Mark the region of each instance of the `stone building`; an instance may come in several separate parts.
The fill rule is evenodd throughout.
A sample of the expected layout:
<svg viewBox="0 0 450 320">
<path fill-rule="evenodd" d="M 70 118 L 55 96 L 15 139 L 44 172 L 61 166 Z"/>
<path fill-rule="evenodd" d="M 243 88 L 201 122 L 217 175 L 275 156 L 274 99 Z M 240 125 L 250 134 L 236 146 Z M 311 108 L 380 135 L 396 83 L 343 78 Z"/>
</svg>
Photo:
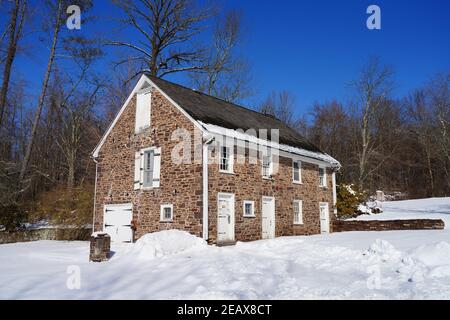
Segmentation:
<svg viewBox="0 0 450 320">
<path fill-rule="evenodd" d="M 212 243 L 223 244 L 292 235 L 305 235 L 331 232 L 331 222 L 335 217 L 336 190 L 335 173 L 340 167 L 339 162 L 321 151 L 296 132 L 272 116 L 263 114 L 149 75 L 142 76 L 93 153 L 96 169 L 94 220 L 94 231 L 105 231 L 109 233 L 113 242 L 132 242 L 147 233 L 169 229 L 185 230 Z"/>
</svg>

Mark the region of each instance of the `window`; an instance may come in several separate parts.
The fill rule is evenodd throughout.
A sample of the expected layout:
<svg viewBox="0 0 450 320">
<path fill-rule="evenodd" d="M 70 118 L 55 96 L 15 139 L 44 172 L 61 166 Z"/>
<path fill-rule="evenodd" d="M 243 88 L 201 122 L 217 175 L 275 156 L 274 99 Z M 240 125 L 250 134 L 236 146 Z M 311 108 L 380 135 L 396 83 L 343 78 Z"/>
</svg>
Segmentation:
<svg viewBox="0 0 450 320">
<path fill-rule="evenodd" d="M 229 173 L 233 172 L 232 161 L 233 156 L 231 147 L 222 146 L 220 150 L 221 150 L 220 155 L 220 160 L 219 167 L 220 171 Z"/>
<path fill-rule="evenodd" d="M 296 183 L 302 183 L 301 174 L 301 161 L 297 160 L 293 160 L 293 182 Z"/>
<path fill-rule="evenodd" d="M 168 221 L 173 221 L 173 205 L 171 204 L 164 204 L 166 205 L 161 205 L 160 220 L 163 221 L 167 222 Z"/>
<path fill-rule="evenodd" d="M 272 172 L 272 160 L 270 155 L 263 155 L 262 160 L 262 176 L 265 178 L 271 178 Z"/>
<path fill-rule="evenodd" d="M 293 202 L 294 220 L 294 224 L 303 224 L 302 204 L 302 200 L 294 200 Z"/>
<path fill-rule="evenodd" d="M 254 211 L 254 201 L 249 201 L 245 200 L 243 203 L 243 213 L 244 217 L 253 217 L 255 216 Z"/>
<path fill-rule="evenodd" d="M 326 171 L 324 167 L 319 167 L 319 185 L 322 187 L 326 187 Z"/>
<path fill-rule="evenodd" d="M 156 188 L 160 186 L 160 178 L 161 156 L 161 148 L 151 147 L 150 148 L 142 149 L 135 153 L 134 180 L 134 190 L 145 188 Z"/>
<path fill-rule="evenodd" d="M 151 113 L 150 109 L 151 105 L 151 93 L 147 88 L 146 91 L 137 93 L 136 102 L 136 115 L 135 128 L 135 132 L 138 133 L 150 126 L 151 117 Z"/>
<path fill-rule="evenodd" d="M 149 187 L 153 186 L 153 180 L 154 160 L 154 150 L 152 150 L 144 152 L 144 156 L 143 175 L 143 186 L 145 187 Z"/>
</svg>

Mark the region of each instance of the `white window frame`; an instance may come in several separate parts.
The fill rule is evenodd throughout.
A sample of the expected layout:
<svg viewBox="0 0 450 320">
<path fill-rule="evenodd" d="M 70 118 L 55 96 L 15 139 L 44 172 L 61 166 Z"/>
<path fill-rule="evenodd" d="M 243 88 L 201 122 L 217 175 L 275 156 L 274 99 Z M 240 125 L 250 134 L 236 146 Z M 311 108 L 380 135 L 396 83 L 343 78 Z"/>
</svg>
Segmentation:
<svg viewBox="0 0 450 320">
<path fill-rule="evenodd" d="M 298 184 L 302 184 L 302 164 L 301 160 L 292 159 L 292 178 L 293 183 Z M 295 178 L 295 169 L 294 164 L 297 163 L 298 165 L 298 172 L 299 178 L 297 181 Z"/>
<path fill-rule="evenodd" d="M 294 200 L 293 201 L 293 208 L 294 224 L 297 225 L 303 225 L 303 201 L 301 200 L 296 199 Z M 295 206 L 297 204 L 299 212 L 298 215 L 298 220 L 296 220 L 296 217 Z"/>
<path fill-rule="evenodd" d="M 163 222 L 171 222 L 173 221 L 174 213 L 173 208 L 173 204 L 164 204 L 160 206 L 160 221 Z M 164 212 L 168 207 L 171 211 L 171 218 L 169 219 L 165 218 Z"/>
<path fill-rule="evenodd" d="M 232 146 L 222 145 L 218 148 L 220 148 L 219 153 L 219 172 L 226 173 L 233 173 L 234 155 L 234 147 Z M 227 159 L 227 163 L 228 167 L 227 169 L 223 169 L 221 168 L 222 164 L 222 159 Z M 226 148 L 228 153 L 227 152 L 227 157 L 225 158 L 222 157 L 223 153 L 223 148 Z"/>
<path fill-rule="evenodd" d="M 244 200 L 243 203 L 243 217 L 255 217 L 255 208 L 254 201 L 246 200 Z M 251 214 L 249 215 L 246 214 L 246 205 L 249 204 L 251 205 Z"/>
<path fill-rule="evenodd" d="M 161 147 L 152 146 L 152 147 L 143 148 L 139 151 L 140 157 L 139 162 L 140 160 L 140 176 L 139 181 L 140 187 L 136 189 L 151 190 L 155 188 L 159 188 L 161 185 L 161 171 L 162 155 L 162 151 Z M 147 152 L 154 152 L 153 172 L 152 185 L 144 186 L 144 176 L 145 154 Z M 157 156 L 159 153 L 159 158 L 158 163 L 154 160 Z"/>
<path fill-rule="evenodd" d="M 319 166 L 318 174 L 319 176 L 319 186 L 322 187 L 327 187 L 327 178 L 326 167 L 324 166 Z M 323 181 L 321 184 L 320 178 L 321 178 L 320 174 L 320 170 L 323 170 L 324 174 L 323 175 Z"/>
<path fill-rule="evenodd" d="M 263 178 L 266 179 L 272 179 L 273 169 L 273 158 L 271 154 L 267 155 L 265 155 L 263 154 L 261 158 L 261 173 Z M 264 160 L 265 158 L 269 158 L 270 159 L 269 166 L 267 167 L 264 166 Z M 268 171 L 268 175 L 265 175 L 265 169 L 266 167 Z"/>
<path fill-rule="evenodd" d="M 155 153 L 156 149 L 151 148 L 151 149 L 142 150 L 142 187 L 145 188 L 151 188 L 153 187 L 153 178 L 155 166 Z M 146 184 L 145 182 L 146 178 L 146 171 L 149 171 L 145 169 L 146 167 L 146 160 L 147 154 L 150 154 L 153 153 L 152 168 L 151 172 L 152 174 L 151 181 L 152 183 L 147 185 Z"/>
</svg>

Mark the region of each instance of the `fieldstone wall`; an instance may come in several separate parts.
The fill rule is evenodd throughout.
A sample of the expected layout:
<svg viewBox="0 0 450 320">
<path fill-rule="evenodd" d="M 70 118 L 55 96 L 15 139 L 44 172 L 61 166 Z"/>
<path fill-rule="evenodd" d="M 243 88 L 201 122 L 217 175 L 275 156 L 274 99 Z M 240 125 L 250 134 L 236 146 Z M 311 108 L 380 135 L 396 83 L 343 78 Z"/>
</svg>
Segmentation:
<svg viewBox="0 0 450 320">
<path fill-rule="evenodd" d="M 209 237 L 211 242 L 215 242 L 217 235 L 217 196 L 219 192 L 235 194 L 235 240 L 240 241 L 248 241 L 262 239 L 262 196 L 270 196 L 275 198 L 275 236 L 307 235 L 320 233 L 320 225 L 319 202 L 328 202 L 329 206 L 330 222 L 336 219 L 333 210 L 332 170 L 327 168 L 327 187 L 319 187 L 318 165 L 302 162 L 301 168 L 302 184 L 293 183 L 292 170 L 292 159 L 280 156 L 278 172 L 270 180 L 262 177 L 260 163 L 256 164 L 248 163 L 248 149 L 246 153 L 246 163 L 237 163 L 237 150 L 235 146 L 234 170 L 233 174 L 220 172 L 218 162 L 214 163 L 214 158 L 219 150 L 211 150 L 209 160 L 209 229 Z M 303 200 L 303 224 L 294 224 L 293 200 Z M 255 217 L 243 217 L 243 202 L 246 200 L 254 201 L 255 207 Z M 329 230 L 332 232 L 332 225 Z"/>
<path fill-rule="evenodd" d="M 194 139 L 201 139 L 201 131 L 160 93 L 154 89 L 152 94 L 151 127 L 140 134 L 135 134 L 135 110 L 136 96 L 131 100 L 103 145 L 99 153 L 96 195 L 95 231 L 101 231 L 103 223 L 103 209 L 105 204 L 133 203 L 133 219 L 136 223 L 135 240 L 146 233 L 169 229 L 178 229 L 185 230 L 197 236 L 202 237 L 202 166 L 201 161 L 190 163 L 174 164 L 171 158 L 171 152 L 180 141 L 172 141 L 172 135 L 175 130 L 185 130 L 191 134 L 191 159 L 202 154 L 201 147 L 195 154 Z M 219 173 L 219 164 L 213 163 L 214 151 L 210 149 L 209 182 L 209 241 L 214 243 L 217 235 L 216 225 L 217 219 L 217 192 L 229 192 L 235 194 L 235 238 L 239 241 L 245 241 L 261 239 L 262 222 L 261 217 L 262 196 L 274 196 L 276 208 L 276 236 L 315 234 L 320 232 L 319 202 L 329 202 L 330 220 L 334 220 L 332 197 L 332 171 L 327 169 L 327 188 L 319 187 L 318 165 L 302 162 L 302 184 L 292 183 L 292 159 L 281 157 L 279 172 L 270 180 L 263 179 L 260 164 L 245 164 L 238 164 L 235 157 L 234 174 Z M 149 190 L 133 190 L 135 151 L 152 146 L 161 147 L 161 166 L 160 187 Z M 303 200 L 303 225 L 293 225 L 293 199 Z M 160 222 L 160 204 L 173 204 L 174 214 L 173 222 Z M 244 200 L 253 200 L 255 204 L 255 218 L 243 217 L 242 205 Z"/>
<path fill-rule="evenodd" d="M 333 232 L 358 231 L 379 231 L 402 230 L 429 230 L 444 229 L 445 225 L 443 220 L 437 219 L 412 219 L 408 220 L 385 220 L 357 221 L 353 220 L 349 221 L 338 220 L 334 220 L 333 225 Z"/>
<path fill-rule="evenodd" d="M 136 221 L 135 240 L 146 233 L 169 229 L 178 229 L 185 230 L 197 236 L 202 237 L 202 167 L 201 162 L 176 164 L 172 162 L 171 152 L 180 141 L 171 138 L 175 130 L 185 130 L 191 134 L 191 159 L 194 159 L 194 139 L 202 136 L 200 130 L 161 94 L 153 89 L 151 101 L 151 127 L 138 134 L 135 134 L 136 97 L 134 97 L 124 111 L 99 152 L 96 197 L 95 231 L 101 231 L 103 224 L 103 209 L 105 204 L 133 203 L 133 220 Z M 160 188 L 133 190 L 135 152 L 148 147 L 161 147 L 161 161 Z M 173 204 L 174 218 L 172 222 L 160 222 L 160 208 L 161 204 Z M 200 149 L 200 160 L 202 154 Z"/>
<path fill-rule="evenodd" d="M 105 233 L 101 233 L 90 236 L 90 250 L 89 261 L 100 262 L 109 260 L 110 256 L 110 248 L 111 240 L 109 235 Z"/>
<path fill-rule="evenodd" d="M 46 228 L 42 229 L 26 230 L 10 232 L 4 231 L 0 232 L 0 244 L 23 242 L 35 241 L 42 240 L 56 240 L 75 241 L 73 240 L 84 241 L 89 240 L 92 230 L 91 228 L 84 228 L 80 229 L 70 228 Z"/>
</svg>

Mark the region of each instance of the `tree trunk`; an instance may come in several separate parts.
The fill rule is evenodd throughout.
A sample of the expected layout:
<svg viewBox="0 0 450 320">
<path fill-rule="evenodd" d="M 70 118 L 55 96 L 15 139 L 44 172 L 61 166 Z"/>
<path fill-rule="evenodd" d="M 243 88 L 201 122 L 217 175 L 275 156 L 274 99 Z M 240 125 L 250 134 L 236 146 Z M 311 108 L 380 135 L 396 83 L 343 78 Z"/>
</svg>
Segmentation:
<svg viewBox="0 0 450 320">
<path fill-rule="evenodd" d="M 430 182 L 431 193 L 431 197 L 434 197 L 435 193 L 434 186 L 434 177 L 431 163 L 431 159 L 430 154 L 428 150 L 426 150 L 427 156 L 426 154 L 427 160 L 427 166 Z"/>
<path fill-rule="evenodd" d="M 359 188 L 364 189 L 364 182 L 366 173 L 366 169 L 368 158 L 368 151 L 370 140 L 370 132 L 369 115 L 371 104 L 370 94 L 366 103 L 366 107 L 363 118 L 361 135 L 362 141 L 362 148 L 360 157 L 359 168 L 359 175 L 358 182 Z"/>
<path fill-rule="evenodd" d="M 11 14 L 11 21 L 9 25 L 10 30 L 9 35 L 9 41 L 5 63 L 2 86 L 0 92 L 0 128 L 2 125 L 6 107 L 7 94 L 10 80 L 11 71 L 17 49 L 17 44 L 20 37 L 23 25 L 25 19 L 26 1 L 24 1 L 21 8 L 21 0 L 16 0 L 14 8 Z M 19 18 L 20 20 L 19 25 L 17 30 L 17 24 Z"/>
<path fill-rule="evenodd" d="M 68 165 L 68 172 L 67 187 L 69 191 L 72 191 L 74 187 L 75 183 L 75 164 L 73 160 L 74 159 L 70 159 Z"/>
<path fill-rule="evenodd" d="M 55 53 L 62 20 L 62 14 L 63 10 L 62 6 L 62 2 L 60 0 L 58 7 L 56 22 L 53 37 L 51 50 L 47 67 L 41 91 L 39 98 L 36 112 L 28 145 L 27 146 L 25 156 L 22 165 L 20 173 L 19 178 L 20 183 L 22 183 L 27 170 L 32 151 L 33 149 L 34 141 L 39 123 L 43 107 L 49 80 L 55 56 Z"/>
</svg>

